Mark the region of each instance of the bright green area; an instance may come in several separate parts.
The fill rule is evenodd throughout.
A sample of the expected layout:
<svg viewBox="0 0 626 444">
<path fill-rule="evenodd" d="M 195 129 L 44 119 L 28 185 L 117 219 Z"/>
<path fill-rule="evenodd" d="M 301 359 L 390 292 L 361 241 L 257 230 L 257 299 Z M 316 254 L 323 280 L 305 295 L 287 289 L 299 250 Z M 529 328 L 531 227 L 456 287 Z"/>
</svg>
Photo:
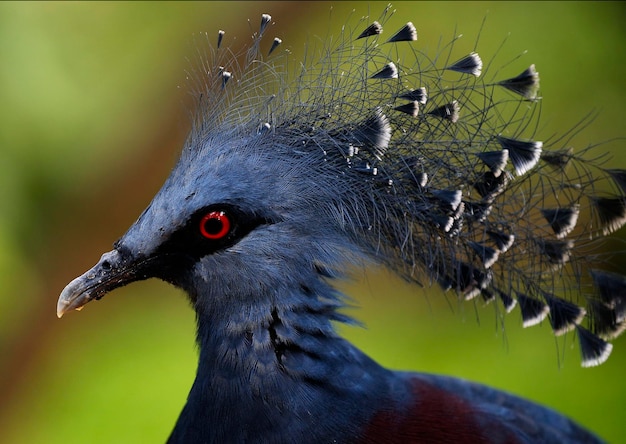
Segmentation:
<svg viewBox="0 0 626 444">
<path fill-rule="evenodd" d="M 0 320 L 0 378 L 13 355 L 11 344 L 38 327 L 41 318 L 32 316 L 41 306 L 52 318 L 60 286 L 51 286 L 51 270 L 55 270 L 55 283 L 72 278 L 85 270 L 64 268 L 66 225 L 84 209 L 74 206 L 107 189 L 108 182 L 133 173 L 132 166 L 146 161 L 165 176 L 183 141 L 165 149 L 163 158 L 147 157 L 162 140 L 151 135 L 169 121 L 174 130 L 186 127 L 184 72 L 195 53 L 194 37 L 206 30 L 212 43 L 217 29 L 236 29 L 244 42 L 250 32 L 245 22 L 249 17 L 255 30 L 260 12 L 272 13 L 285 44 L 298 54 L 305 40 L 327 35 L 330 3 L 298 5 L 286 3 L 44 3 L 0 3 Z M 161 282 L 136 283 L 59 321 L 47 319 L 55 327 L 42 333 L 43 352 L 22 351 L 27 380 L 21 381 L 0 417 L 0 440 L 9 443 L 117 443 L 162 442 L 172 428 L 193 379 L 196 363 L 193 316 L 182 294 Z M 377 271 L 345 290 L 364 307 L 353 312 L 369 329 L 342 328 L 346 335 L 384 365 L 461 376 L 506 389 L 557 408 L 600 433 L 611 442 L 622 442 L 626 434 L 626 386 L 623 376 L 626 365 L 626 339 L 616 340 L 613 357 L 599 369 L 579 369 L 577 345 L 571 335 L 554 340 L 547 325 L 522 331 L 517 313 L 507 317 L 505 330 L 496 320 L 493 308 L 463 304 L 432 290 L 429 296 Z M 388 31 L 412 19 L 419 32 L 418 46 L 431 54 L 456 33 L 463 33 L 468 50 L 472 49 L 483 18 L 487 18 L 477 48 L 487 61 L 508 35 L 497 59 L 503 64 L 528 49 L 520 68 L 534 62 L 541 75 L 543 134 L 563 133 L 591 111 L 601 114 L 574 142 L 581 146 L 626 135 L 623 123 L 626 99 L 624 54 L 624 6 L 620 3 L 467 2 L 453 3 L 398 2 Z M 102 251 L 84 246 L 84 266 L 89 266 L 138 215 L 154 190 L 145 189 L 143 204 L 122 205 L 125 195 L 112 195 L 88 211 L 100 211 L 100 225 L 83 226 L 83 240 L 93 231 L 93 241 Z M 387 3 L 337 2 L 331 15 L 334 32 L 355 7 L 357 18 L 368 13 L 375 19 Z M 616 155 L 611 165 L 626 165 L 620 142 L 606 145 Z M 120 207 L 128 213 L 113 218 Z"/>
</svg>

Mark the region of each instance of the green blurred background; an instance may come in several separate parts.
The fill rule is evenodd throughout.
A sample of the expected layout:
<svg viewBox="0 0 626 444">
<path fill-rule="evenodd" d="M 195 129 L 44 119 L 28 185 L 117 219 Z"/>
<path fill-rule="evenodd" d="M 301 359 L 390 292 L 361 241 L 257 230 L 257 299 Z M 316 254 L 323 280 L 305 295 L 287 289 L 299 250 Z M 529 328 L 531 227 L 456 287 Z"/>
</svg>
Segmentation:
<svg viewBox="0 0 626 444">
<path fill-rule="evenodd" d="M 246 42 L 262 11 L 270 13 L 277 23 L 270 31 L 299 55 L 307 39 L 326 35 L 329 28 L 337 32 L 354 7 L 357 15 L 379 16 L 387 2 L 336 2 L 331 13 L 331 3 L 280 2 L 136 3 L 1 3 L 0 8 L 0 413 L 0 441 L 10 443 L 117 443 L 164 442 L 179 414 L 195 374 L 194 316 L 181 292 L 159 281 L 140 282 L 119 290 L 81 311 L 57 320 L 54 312 L 58 294 L 67 282 L 94 264 L 140 213 L 172 168 L 189 126 L 184 72 L 195 55 L 194 36 L 207 30 L 212 42 L 218 28 Z M 561 410 L 613 442 L 626 441 L 626 339 L 617 340 L 612 358 L 600 368 L 580 369 L 577 345 L 572 335 L 553 340 L 548 324 L 522 331 L 518 312 L 507 317 L 505 330 L 497 323 L 493 308 L 452 303 L 434 289 L 427 292 L 408 286 L 381 270 L 374 270 L 341 287 L 362 306 L 355 314 L 368 328 L 343 328 L 345 335 L 386 366 L 456 375 L 503 388 Z M 508 38 L 498 58 L 503 64 L 528 49 L 512 74 L 535 62 L 541 77 L 543 135 L 566 131 L 590 111 L 597 110 L 601 116 L 574 141 L 580 146 L 625 135 L 624 7 L 621 3 L 465 2 L 396 2 L 398 12 L 387 27 L 388 33 L 412 19 L 420 36 L 417 46 L 434 53 L 441 35 L 445 41 L 461 31 L 471 49 L 484 16 L 487 20 L 478 48 L 486 60 Z M 626 166 L 622 141 L 601 147 L 615 153 L 612 164 Z"/>
</svg>

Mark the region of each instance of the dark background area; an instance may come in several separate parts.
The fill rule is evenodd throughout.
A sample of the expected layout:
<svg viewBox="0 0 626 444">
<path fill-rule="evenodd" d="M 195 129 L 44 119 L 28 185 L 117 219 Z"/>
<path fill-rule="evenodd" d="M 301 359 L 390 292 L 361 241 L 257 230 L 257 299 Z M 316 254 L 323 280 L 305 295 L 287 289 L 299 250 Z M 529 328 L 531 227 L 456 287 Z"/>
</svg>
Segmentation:
<svg viewBox="0 0 626 444">
<path fill-rule="evenodd" d="M 137 217 L 166 178 L 177 157 L 189 126 L 185 73 L 196 53 L 195 39 L 204 31 L 213 42 L 219 28 L 246 43 L 258 24 L 260 13 L 269 12 L 276 23 L 271 29 L 298 58 L 306 41 L 338 32 L 349 15 L 379 17 L 387 2 L 342 2 L 332 3 L 274 2 L 2 3 L 0 7 L 0 388 L 0 441 L 13 443 L 164 442 L 183 405 L 195 373 L 194 316 L 181 292 L 156 280 L 134 284 L 59 320 L 55 317 L 56 298 L 66 283 L 92 266 Z M 383 270 L 370 270 L 342 287 L 362 308 L 350 312 L 367 325 L 367 329 L 341 327 L 344 334 L 375 359 L 390 367 L 448 374 L 483 382 L 546 404 L 568 414 L 612 442 L 621 442 L 626 434 L 625 338 L 616 339 L 612 358 L 599 368 L 580 369 L 578 346 L 572 334 L 554 340 L 548 324 L 522 330 L 518 311 L 508 316 L 502 329 L 492 307 L 456 302 L 436 289 L 423 290 L 406 285 Z M 440 44 L 463 32 L 460 48 L 471 50 L 486 16 L 478 48 L 486 61 L 505 43 L 497 57 L 503 64 L 528 50 L 516 63 L 520 70 L 534 62 L 541 76 L 542 134 L 564 133 L 592 110 L 600 117 L 573 140 L 577 147 L 625 136 L 624 6 L 620 3 L 516 2 L 399 2 L 386 31 L 391 32 L 410 19 L 418 29 L 418 47 L 434 56 Z M 598 149 L 612 153 L 608 165 L 626 167 L 623 140 L 605 144 Z"/>
</svg>

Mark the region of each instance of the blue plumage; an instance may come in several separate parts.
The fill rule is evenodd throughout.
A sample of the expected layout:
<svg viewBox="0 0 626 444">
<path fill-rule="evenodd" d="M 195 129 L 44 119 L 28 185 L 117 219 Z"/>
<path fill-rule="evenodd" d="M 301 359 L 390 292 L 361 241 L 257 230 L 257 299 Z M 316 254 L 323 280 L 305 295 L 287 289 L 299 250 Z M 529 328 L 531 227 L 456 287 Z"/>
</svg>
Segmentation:
<svg viewBox="0 0 626 444">
<path fill-rule="evenodd" d="M 222 47 L 227 35 L 220 30 L 217 50 L 199 65 L 193 88 L 198 98 L 197 117 L 178 164 L 146 210 L 94 268 L 68 284 L 57 303 L 59 316 L 132 281 L 157 277 L 186 290 L 197 315 L 197 337 L 200 353 L 197 377 L 169 442 L 552 442 L 595 442 L 596 438 L 560 415 L 510 395 L 460 380 L 386 370 L 337 335 L 332 322 L 353 322 L 341 310 L 345 298 L 333 288 L 333 280 L 344 277 L 352 264 L 382 263 L 412 282 L 435 283 L 465 299 L 501 300 L 508 313 L 518 303 L 525 327 L 549 318 L 555 334 L 577 331 L 585 366 L 601 364 L 612 350 L 608 341 L 625 327 L 624 277 L 598 270 L 581 251 L 626 222 L 626 207 L 621 170 L 608 170 L 565 147 L 550 147 L 535 139 L 538 75 L 533 66 L 510 78 L 482 80 L 486 71 L 478 54 L 460 55 L 457 62 L 438 67 L 416 52 L 406 61 L 390 60 L 397 45 L 414 45 L 418 34 L 410 22 L 388 40 L 380 40 L 387 10 L 378 22 L 345 29 L 337 44 L 330 44 L 315 60 L 290 73 L 290 56 L 275 39 L 266 58 L 261 47 L 272 19 L 265 14 L 240 67 Z M 591 269 L 595 290 L 572 288 Z M 610 191 L 599 195 L 589 176 L 614 184 Z M 454 429 L 445 425 L 450 417 L 458 418 Z"/>
</svg>

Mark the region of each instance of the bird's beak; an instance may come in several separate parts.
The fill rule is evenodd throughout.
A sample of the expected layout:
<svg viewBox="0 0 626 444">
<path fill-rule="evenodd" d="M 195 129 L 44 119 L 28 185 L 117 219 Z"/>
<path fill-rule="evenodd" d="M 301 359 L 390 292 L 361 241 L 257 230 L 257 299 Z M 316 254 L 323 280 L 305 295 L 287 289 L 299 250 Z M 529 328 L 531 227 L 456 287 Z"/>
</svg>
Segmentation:
<svg viewBox="0 0 626 444">
<path fill-rule="evenodd" d="M 116 249 L 102 255 L 102 256 L 95 266 L 69 283 L 62 292 L 59 298 L 57 306 L 57 317 L 61 317 L 68 311 L 73 309 L 78 310 L 92 300 L 101 298 L 110 291 L 134 281 L 147 278 L 138 272 L 140 268 L 135 261 Z"/>
</svg>

